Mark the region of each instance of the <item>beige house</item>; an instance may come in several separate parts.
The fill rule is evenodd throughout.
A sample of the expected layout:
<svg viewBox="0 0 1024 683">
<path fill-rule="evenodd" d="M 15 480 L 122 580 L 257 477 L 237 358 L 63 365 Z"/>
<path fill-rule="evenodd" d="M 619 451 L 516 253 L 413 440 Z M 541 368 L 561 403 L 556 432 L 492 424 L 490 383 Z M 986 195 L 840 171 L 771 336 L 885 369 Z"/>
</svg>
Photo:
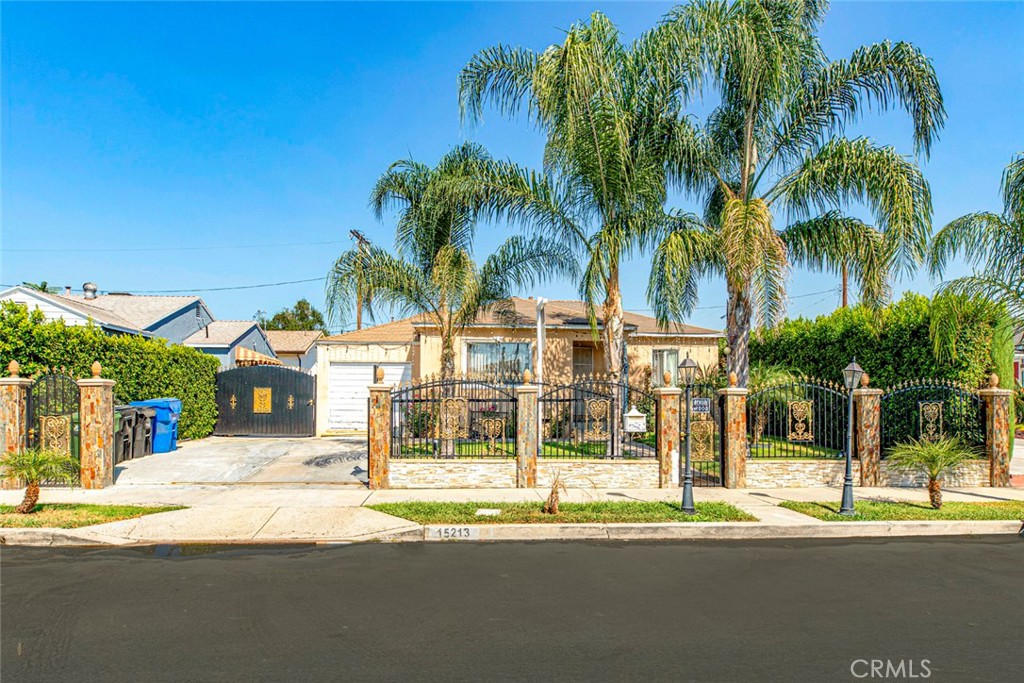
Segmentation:
<svg viewBox="0 0 1024 683">
<path fill-rule="evenodd" d="M 604 373 L 605 361 L 602 341 L 594 338 L 583 301 L 543 300 L 513 298 L 514 314 L 508 317 L 485 313 L 455 341 L 455 362 L 458 372 L 477 375 L 520 375 L 528 368 L 537 379 L 550 383 L 568 383 L 578 376 Z M 441 373 L 441 341 L 435 326 L 424 316 L 420 315 L 317 340 L 317 430 L 320 435 L 366 430 L 368 390 L 376 366 L 384 370 L 385 382 L 397 384 Z M 657 387 L 667 370 L 675 381 L 678 363 L 689 354 L 702 368 L 718 363 L 719 331 L 680 324 L 661 329 L 653 317 L 627 312 L 625 316 L 625 333 L 630 383 L 643 386 L 648 380 Z M 542 363 L 538 361 L 538 348 L 542 348 Z"/>
</svg>

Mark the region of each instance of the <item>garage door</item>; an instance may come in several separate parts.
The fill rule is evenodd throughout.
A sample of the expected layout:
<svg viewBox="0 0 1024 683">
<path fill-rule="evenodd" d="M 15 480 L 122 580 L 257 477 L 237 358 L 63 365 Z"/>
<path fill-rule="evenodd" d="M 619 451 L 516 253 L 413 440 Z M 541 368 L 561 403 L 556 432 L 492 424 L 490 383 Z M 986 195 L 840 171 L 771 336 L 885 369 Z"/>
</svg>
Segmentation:
<svg viewBox="0 0 1024 683">
<path fill-rule="evenodd" d="M 368 387 L 373 381 L 374 364 L 366 363 L 331 363 L 328 390 L 329 411 L 328 416 L 328 430 L 367 430 Z M 384 371 L 384 384 L 397 384 L 411 381 L 411 364 L 393 364 L 378 364 Z"/>
</svg>

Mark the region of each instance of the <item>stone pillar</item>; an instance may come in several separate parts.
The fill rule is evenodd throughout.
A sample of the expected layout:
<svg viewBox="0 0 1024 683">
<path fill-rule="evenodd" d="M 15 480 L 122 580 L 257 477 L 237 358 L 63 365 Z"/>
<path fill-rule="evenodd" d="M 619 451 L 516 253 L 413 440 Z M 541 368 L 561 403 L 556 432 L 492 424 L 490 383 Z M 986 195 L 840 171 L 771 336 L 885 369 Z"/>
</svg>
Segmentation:
<svg viewBox="0 0 1024 683">
<path fill-rule="evenodd" d="M 539 385 L 531 384 L 532 376 L 528 369 L 524 374 L 524 384 L 516 386 L 517 409 L 516 444 L 517 472 L 516 481 L 517 488 L 532 488 L 536 487 L 538 450 L 540 442 L 540 427 L 538 398 L 539 394 Z"/>
<path fill-rule="evenodd" d="M 101 366 L 97 361 L 92 364 L 92 378 L 77 381 L 80 391 L 80 458 L 81 486 L 86 489 L 97 489 L 112 485 L 114 469 L 113 459 L 114 453 L 114 407 L 113 394 L 114 380 L 100 378 Z"/>
<path fill-rule="evenodd" d="M 680 397 L 683 391 L 677 387 L 670 386 L 671 373 L 665 372 L 665 386 L 654 389 L 656 399 L 657 421 L 656 447 L 659 466 L 659 488 L 669 488 L 677 485 L 678 481 L 673 476 L 673 466 L 679 457 L 680 449 Z"/>
<path fill-rule="evenodd" d="M 736 387 L 737 381 L 736 373 L 729 373 L 729 387 L 718 391 L 723 403 L 722 418 L 722 454 L 723 482 L 726 488 L 746 488 L 745 467 L 747 455 L 747 412 L 746 408 L 748 389 Z"/>
<path fill-rule="evenodd" d="M 1010 487 L 1009 463 L 1011 458 L 1010 443 L 1010 412 L 1013 408 L 1012 403 L 1012 390 L 998 388 L 999 378 L 994 372 L 990 377 L 988 388 L 979 391 L 979 395 L 985 403 L 986 427 L 985 451 L 990 463 L 990 485 L 994 487 Z"/>
<path fill-rule="evenodd" d="M 384 373 L 383 368 L 376 368 L 375 384 L 369 386 L 370 400 L 368 423 L 368 438 L 369 450 L 368 454 L 369 488 L 373 490 L 389 488 L 389 468 L 391 440 L 391 395 L 392 387 L 383 383 Z"/>
<path fill-rule="evenodd" d="M 12 360 L 8 366 L 9 376 L 0 378 L 0 453 L 14 452 L 26 448 L 27 424 L 27 401 L 28 389 L 32 383 L 32 379 L 19 377 L 20 368 L 18 362 Z M 0 481 L 0 489 L 11 489 L 20 488 L 21 484 L 17 479 L 5 478 Z"/>
<path fill-rule="evenodd" d="M 880 403 L 882 390 L 868 387 L 869 380 L 868 375 L 864 374 L 861 381 L 861 386 L 853 391 L 855 418 L 855 454 L 859 461 L 861 486 L 878 486 L 880 474 Z"/>
</svg>

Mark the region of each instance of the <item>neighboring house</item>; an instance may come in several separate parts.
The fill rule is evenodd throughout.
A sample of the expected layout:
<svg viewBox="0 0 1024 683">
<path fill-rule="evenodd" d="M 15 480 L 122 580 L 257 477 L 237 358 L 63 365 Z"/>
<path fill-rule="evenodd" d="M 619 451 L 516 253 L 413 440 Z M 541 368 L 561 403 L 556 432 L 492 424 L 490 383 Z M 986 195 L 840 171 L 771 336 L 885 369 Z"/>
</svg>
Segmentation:
<svg viewBox="0 0 1024 683">
<path fill-rule="evenodd" d="M 278 359 L 287 365 L 306 370 L 315 369 L 317 352 L 315 342 L 324 336 L 321 331 L 301 331 L 267 330 L 266 335 L 268 340 Z"/>
<path fill-rule="evenodd" d="M 584 302 L 556 300 L 543 303 L 543 336 L 538 339 L 538 300 L 513 298 L 514 314 L 507 319 L 490 312 L 468 327 L 455 343 L 456 371 L 476 375 L 521 375 L 526 368 L 546 383 L 571 383 L 574 377 L 605 372 L 603 343 L 593 337 Z M 372 383 L 374 366 L 383 369 L 385 383 L 402 383 L 440 373 L 440 338 L 434 325 L 424 316 L 420 315 L 344 334 L 321 338 L 317 343 L 318 404 L 317 427 L 319 434 L 366 430 L 368 385 Z M 661 329 L 653 317 L 628 312 L 624 313 L 629 379 L 632 384 L 660 386 L 666 370 L 675 384 L 678 365 L 688 353 L 702 368 L 718 364 L 718 342 L 725 334 L 714 330 L 678 324 Z M 543 346 L 543 365 L 537 362 L 538 343 Z"/>
<path fill-rule="evenodd" d="M 235 360 L 234 348 L 240 345 L 272 358 L 274 354 L 262 330 L 254 321 L 216 321 L 202 299 L 196 296 L 139 295 L 127 293 L 99 293 L 95 283 L 85 283 L 81 293 L 73 293 L 69 287 L 59 294 L 41 292 L 25 286 L 15 286 L 0 293 L 0 301 L 11 301 L 42 311 L 47 320 L 62 320 L 69 325 L 95 324 L 108 334 L 129 334 L 164 339 L 171 343 L 190 346 L 219 357 L 223 365 L 229 365 Z"/>
<path fill-rule="evenodd" d="M 236 349 L 242 347 L 272 358 L 276 357 L 265 333 L 257 322 L 250 321 L 215 320 L 184 340 L 183 344 L 219 358 L 222 366 L 227 368 L 236 362 Z"/>
</svg>

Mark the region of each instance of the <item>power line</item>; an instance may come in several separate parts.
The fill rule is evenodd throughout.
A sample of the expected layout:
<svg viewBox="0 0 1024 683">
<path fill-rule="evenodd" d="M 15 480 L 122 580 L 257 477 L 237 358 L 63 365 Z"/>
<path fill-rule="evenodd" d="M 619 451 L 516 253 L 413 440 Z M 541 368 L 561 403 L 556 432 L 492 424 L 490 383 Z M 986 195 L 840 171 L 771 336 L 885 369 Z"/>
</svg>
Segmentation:
<svg viewBox="0 0 1024 683">
<path fill-rule="evenodd" d="M 208 288 L 198 288 L 167 290 L 135 290 L 134 293 L 143 294 L 167 294 L 207 292 L 242 290 L 273 287 L 286 285 L 325 281 L 325 277 L 307 279 L 250 285 Z"/>
<path fill-rule="evenodd" d="M 199 251 L 233 249 L 254 249 L 305 246 L 318 246 L 345 243 L 341 240 L 260 244 L 209 245 L 205 246 L 177 247 L 136 247 L 114 248 L 61 248 L 57 249 L 15 248 L 0 249 L 0 251 L 10 253 L 111 253 L 134 252 Z"/>
</svg>

